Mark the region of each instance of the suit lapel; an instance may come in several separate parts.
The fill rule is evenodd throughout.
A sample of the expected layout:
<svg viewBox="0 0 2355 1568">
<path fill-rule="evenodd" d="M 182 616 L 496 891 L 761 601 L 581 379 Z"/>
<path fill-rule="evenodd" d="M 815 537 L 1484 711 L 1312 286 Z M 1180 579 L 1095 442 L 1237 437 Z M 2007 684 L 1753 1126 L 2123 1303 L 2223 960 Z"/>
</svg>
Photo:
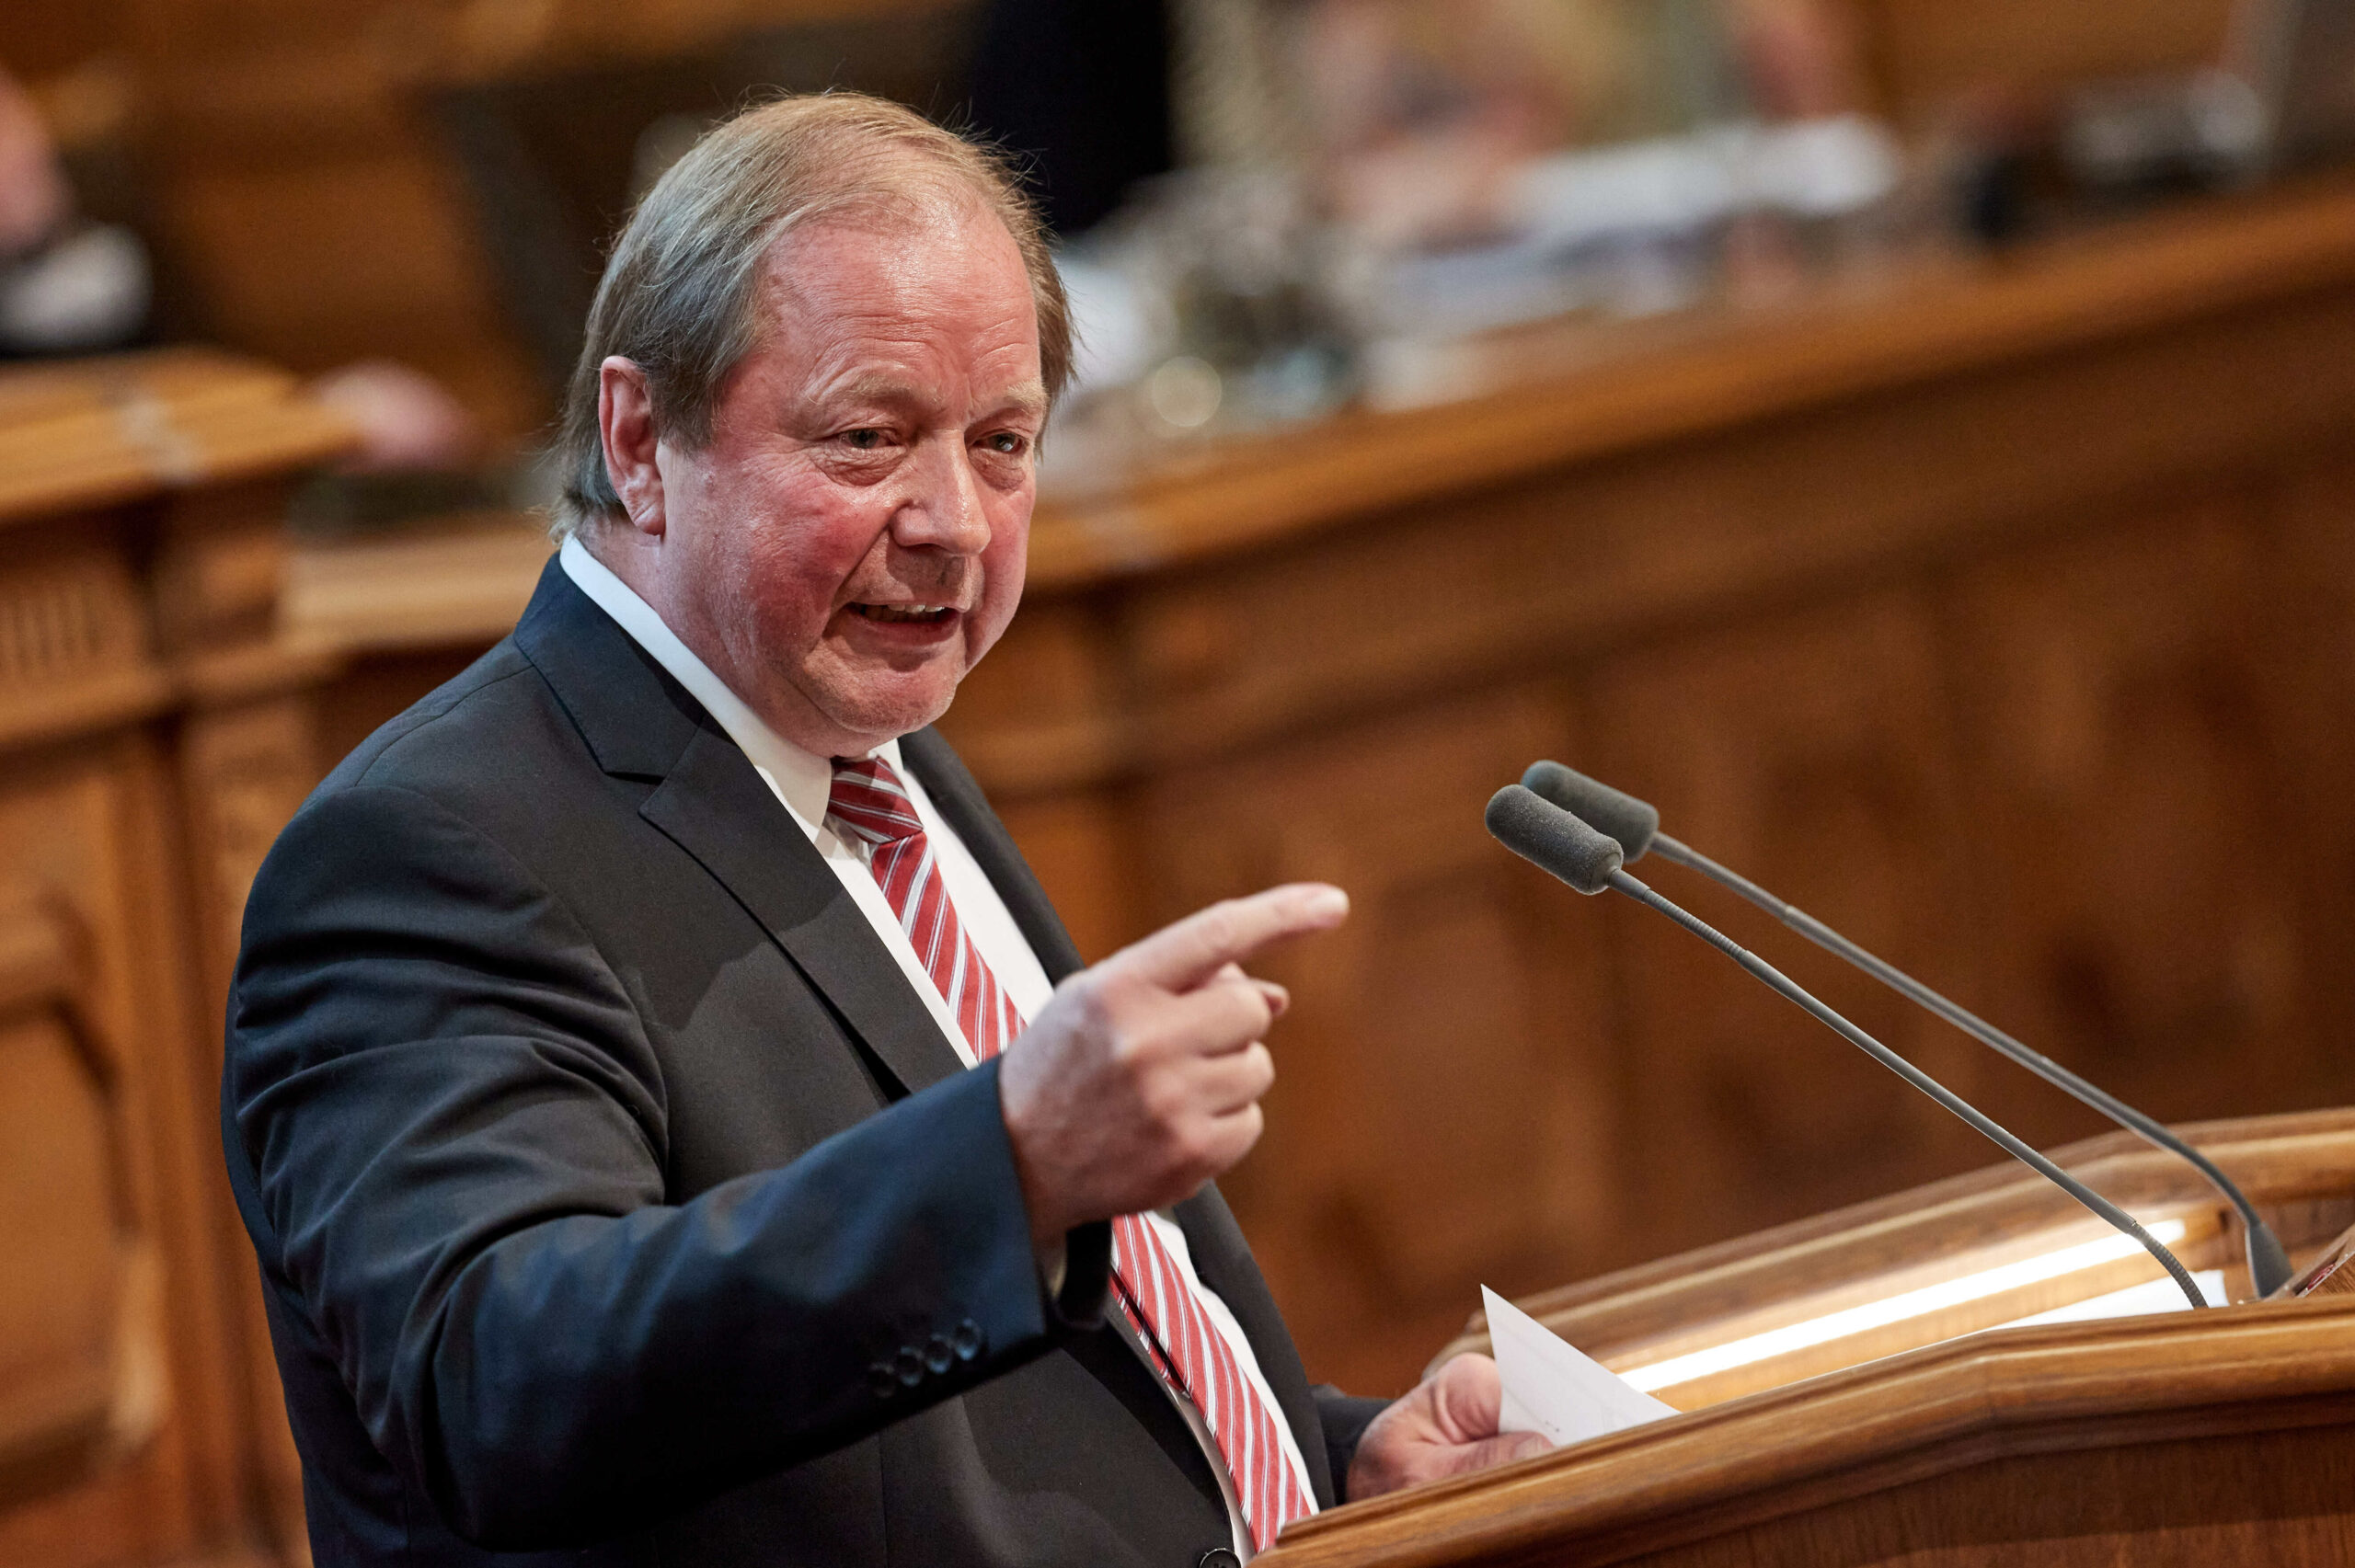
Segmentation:
<svg viewBox="0 0 2355 1568">
<path fill-rule="evenodd" d="M 541 671 L 607 773 L 661 781 L 639 807 L 640 816 L 691 855 L 760 923 L 907 1094 L 962 1071 L 964 1065 L 846 890 L 743 754 L 690 695 L 552 561 L 516 633 L 517 645 Z"/>
<path fill-rule="evenodd" d="M 715 728 L 706 728 L 692 740 L 671 772 L 640 808 L 641 815 L 693 856 L 752 914 L 910 1093 L 963 1071 L 965 1067 L 855 901 L 735 744 Z"/>
</svg>

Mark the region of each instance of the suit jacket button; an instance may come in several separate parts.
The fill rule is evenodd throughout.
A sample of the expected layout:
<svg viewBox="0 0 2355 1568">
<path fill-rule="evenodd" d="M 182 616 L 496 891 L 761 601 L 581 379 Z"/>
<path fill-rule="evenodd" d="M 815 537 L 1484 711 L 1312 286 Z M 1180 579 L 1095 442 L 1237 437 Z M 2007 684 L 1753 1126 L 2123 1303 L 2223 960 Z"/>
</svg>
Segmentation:
<svg viewBox="0 0 2355 1568">
<path fill-rule="evenodd" d="M 879 1362 L 869 1366 L 868 1376 L 870 1390 L 874 1396 L 879 1400 L 890 1399 L 895 1392 L 899 1384 L 890 1363 Z"/>
<path fill-rule="evenodd" d="M 958 1360 L 971 1362 L 981 1355 L 985 1344 L 985 1337 L 980 1325 L 973 1319 L 968 1318 L 959 1323 L 953 1333 L 952 1346 Z"/>
<path fill-rule="evenodd" d="M 929 1338 L 925 1348 L 925 1365 L 935 1375 L 946 1374 L 956 1362 L 950 1342 L 947 1337 L 936 1333 Z"/>
<path fill-rule="evenodd" d="M 913 1346 L 902 1346 L 895 1359 L 894 1368 L 899 1382 L 907 1387 L 913 1388 L 919 1384 L 924 1375 L 924 1360 L 919 1351 Z"/>
<path fill-rule="evenodd" d="M 1243 1568 L 1240 1560 L 1234 1551 L 1226 1547 L 1216 1547 L 1204 1551 L 1198 1560 L 1197 1568 Z"/>
</svg>

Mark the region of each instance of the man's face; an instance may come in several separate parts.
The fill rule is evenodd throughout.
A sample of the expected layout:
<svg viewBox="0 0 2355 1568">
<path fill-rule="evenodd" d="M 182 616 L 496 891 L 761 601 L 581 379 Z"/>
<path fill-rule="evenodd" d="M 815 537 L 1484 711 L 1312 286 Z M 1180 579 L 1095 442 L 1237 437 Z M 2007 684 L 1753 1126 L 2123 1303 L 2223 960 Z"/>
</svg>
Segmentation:
<svg viewBox="0 0 2355 1568">
<path fill-rule="evenodd" d="M 924 217 L 819 224 L 786 236 L 766 259 L 760 300 L 761 339 L 724 386 L 707 446 L 695 452 L 662 441 L 657 450 L 662 519 L 658 608 L 677 633 L 781 735 L 821 755 L 856 754 L 935 720 L 949 704 L 959 681 L 1004 631 L 1020 599 L 1044 399 L 1031 289 L 1018 250 L 1000 222 L 982 211 L 947 206 Z"/>
</svg>

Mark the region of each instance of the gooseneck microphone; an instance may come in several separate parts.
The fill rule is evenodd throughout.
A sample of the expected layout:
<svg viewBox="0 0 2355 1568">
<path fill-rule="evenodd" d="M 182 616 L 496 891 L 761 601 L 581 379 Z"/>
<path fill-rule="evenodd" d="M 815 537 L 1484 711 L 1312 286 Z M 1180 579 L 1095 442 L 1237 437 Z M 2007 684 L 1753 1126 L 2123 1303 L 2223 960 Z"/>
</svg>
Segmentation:
<svg viewBox="0 0 2355 1568">
<path fill-rule="evenodd" d="M 2156 1121 L 1986 1022 L 1750 880 L 1659 830 L 1660 814 L 1652 806 L 1560 764 L 1541 760 L 1527 770 L 1522 783 L 1534 792 L 1616 841 L 1627 864 L 1641 860 L 1648 851 L 1717 882 L 1823 948 L 2154 1145 L 2188 1162 L 2240 1215 L 2255 1295 L 2268 1297 L 2290 1279 L 2292 1268 L 2283 1245 L 2249 1200 L 2212 1161 Z"/>
<path fill-rule="evenodd" d="M 2081 1183 L 1925 1073 L 1809 993 L 1775 968 L 1625 872 L 1622 846 L 1575 816 L 1522 784 L 1499 789 L 1484 813 L 1488 829 L 1505 846 L 1580 892 L 1591 896 L 1609 887 L 1657 911 L 1726 955 L 1754 978 L 1831 1028 L 2017 1160 L 2031 1167 L 2149 1253 L 2174 1279 L 2195 1309 L 2210 1305 L 2182 1263 L 2131 1217 Z"/>
</svg>

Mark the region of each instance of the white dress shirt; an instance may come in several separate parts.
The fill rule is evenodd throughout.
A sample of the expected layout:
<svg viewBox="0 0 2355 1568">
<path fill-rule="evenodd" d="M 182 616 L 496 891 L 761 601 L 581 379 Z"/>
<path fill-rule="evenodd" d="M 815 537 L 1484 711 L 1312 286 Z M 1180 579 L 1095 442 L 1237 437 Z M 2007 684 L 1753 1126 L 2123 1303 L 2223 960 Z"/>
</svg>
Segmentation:
<svg viewBox="0 0 2355 1568">
<path fill-rule="evenodd" d="M 678 638 L 649 605 L 587 551 L 576 537 L 565 540 L 558 559 L 570 579 L 694 696 L 744 753 L 803 835 L 817 849 L 860 910 L 951 1047 L 970 1068 L 976 1061 L 971 1046 L 917 954 L 869 867 L 869 845 L 854 834 L 837 834 L 827 820 L 833 762 L 779 737 Z M 903 764 L 896 738 L 869 753 L 886 760 L 902 782 L 925 830 L 960 922 L 1025 1020 L 1036 1017 L 1053 991 L 1042 967 L 992 884 L 955 831 L 931 803 L 921 781 Z M 1239 1324 L 1224 1302 L 1196 1276 L 1182 1229 L 1158 1213 L 1146 1216 L 1271 1415 L 1304 1497 L 1315 1498 L 1296 1440 Z"/>
</svg>

